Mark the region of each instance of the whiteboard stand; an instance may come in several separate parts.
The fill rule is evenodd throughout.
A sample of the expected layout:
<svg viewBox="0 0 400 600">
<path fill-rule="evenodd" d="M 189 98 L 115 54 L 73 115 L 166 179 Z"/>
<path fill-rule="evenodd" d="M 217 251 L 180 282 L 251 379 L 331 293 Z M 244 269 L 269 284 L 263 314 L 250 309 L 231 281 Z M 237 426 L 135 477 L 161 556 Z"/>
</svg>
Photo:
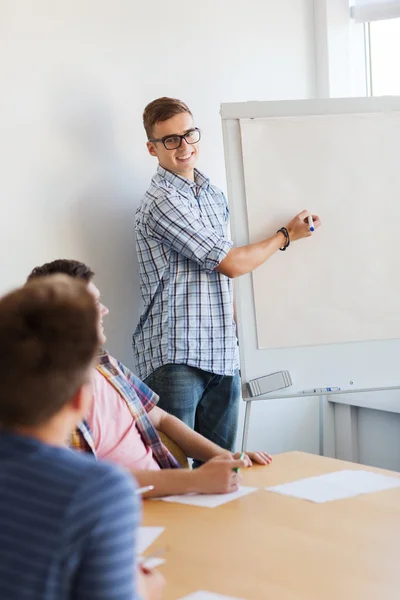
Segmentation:
<svg viewBox="0 0 400 600">
<path fill-rule="evenodd" d="M 324 437 L 325 415 L 327 406 L 328 399 L 328 395 L 321 395 L 319 398 L 319 455 L 324 457 Z"/>
<path fill-rule="evenodd" d="M 364 408 L 389 412 L 400 414 L 400 398 L 389 399 L 384 402 L 378 397 L 378 393 L 400 390 L 400 386 L 393 386 L 389 387 L 343 390 L 331 392 L 323 395 L 316 393 L 307 395 L 307 397 L 317 396 L 319 400 L 319 455 L 355 462 L 359 462 L 358 443 L 358 408 Z M 294 394 L 268 395 L 252 398 L 245 398 L 246 405 L 241 450 L 246 451 L 247 447 L 250 423 L 251 408 L 252 402 L 293 398 L 304 399 L 304 394 L 292 393 Z M 374 393 L 375 399 L 366 399 L 362 394 Z"/>
</svg>

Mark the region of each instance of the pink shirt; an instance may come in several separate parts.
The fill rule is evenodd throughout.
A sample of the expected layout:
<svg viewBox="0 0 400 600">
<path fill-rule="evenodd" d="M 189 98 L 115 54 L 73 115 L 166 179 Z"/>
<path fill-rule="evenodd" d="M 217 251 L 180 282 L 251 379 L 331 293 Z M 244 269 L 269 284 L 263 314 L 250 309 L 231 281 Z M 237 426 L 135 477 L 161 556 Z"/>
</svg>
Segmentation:
<svg viewBox="0 0 400 600">
<path fill-rule="evenodd" d="M 99 458 L 114 462 L 128 469 L 147 470 L 160 470 L 159 466 L 153 457 L 152 449 L 145 445 L 135 423 L 132 415 L 126 403 L 117 391 L 102 374 L 95 370 L 93 376 L 93 398 L 90 410 L 86 419 L 92 432 L 96 453 Z"/>
</svg>

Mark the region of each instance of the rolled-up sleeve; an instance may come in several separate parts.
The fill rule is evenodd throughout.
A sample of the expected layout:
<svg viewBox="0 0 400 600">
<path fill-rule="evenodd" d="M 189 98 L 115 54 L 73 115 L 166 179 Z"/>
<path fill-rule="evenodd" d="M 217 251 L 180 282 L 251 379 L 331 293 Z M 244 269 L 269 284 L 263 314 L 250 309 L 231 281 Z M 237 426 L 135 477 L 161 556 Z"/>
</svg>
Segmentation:
<svg viewBox="0 0 400 600">
<path fill-rule="evenodd" d="M 153 202 L 146 223 L 147 235 L 161 242 L 173 250 L 198 264 L 205 270 L 210 272 L 214 270 L 227 255 L 232 246 L 231 241 L 220 235 L 213 229 L 204 225 L 198 215 L 193 212 L 190 207 L 177 196 L 158 198 Z"/>
</svg>

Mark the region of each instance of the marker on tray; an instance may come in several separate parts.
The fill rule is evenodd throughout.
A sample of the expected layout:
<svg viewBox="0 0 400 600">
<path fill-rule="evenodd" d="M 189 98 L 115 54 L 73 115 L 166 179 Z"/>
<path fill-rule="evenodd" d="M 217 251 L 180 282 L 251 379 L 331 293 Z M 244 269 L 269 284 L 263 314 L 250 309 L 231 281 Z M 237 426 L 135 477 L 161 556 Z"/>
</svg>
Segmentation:
<svg viewBox="0 0 400 600">
<path fill-rule="evenodd" d="M 327 387 L 325 388 L 316 388 L 305 390 L 304 390 L 300 393 L 304 394 L 326 394 L 331 392 L 340 391 L 341 387 Z"/>
</svg>

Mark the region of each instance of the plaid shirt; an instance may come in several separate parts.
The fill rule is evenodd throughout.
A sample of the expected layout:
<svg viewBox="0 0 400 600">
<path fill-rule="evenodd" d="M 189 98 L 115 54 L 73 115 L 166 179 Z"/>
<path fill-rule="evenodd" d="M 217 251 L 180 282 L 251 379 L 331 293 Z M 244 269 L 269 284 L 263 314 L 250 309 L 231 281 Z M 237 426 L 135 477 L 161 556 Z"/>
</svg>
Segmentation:
<svg viewBox="0 0 400 600">
<path fill-rule="evenodd" d="M 121 363 L 112 357 L 103 350 L 96 368 L 118 392 L 126 403 L 135 421 L 136 426 L 146 447 L 151 447 L 154 458 L 161 468 L 180 468 L 179 464 L 168 450 L 162 443 L 158 434 L 147 414 L 155 405 L 158 401 L 158 396 Z M 92 433 L 86 421 L 82 421 L 73 434 L 71 440 L 71 447 L 78 450 L 82 450 L 96 454 Z"/>
<path fill-rule="evenodd" d="M 233 375 L 238 366 L 236 330 L 233 313 L 232 280 L 214 270 L 226 256 L 233 244 L 227 238 L 229 212 L 224 194 L 211 184 L 203 174 L 195 169 L 195 182 L 190 181 L 159 167 L 136 214 L 136 241 L 144 309 L 133 336 L 133 345 L 136 368 L 141 378 L 145 378 L 160 366 L 169 363 L 185 364 L 220 375 Z"/>
</svg>

